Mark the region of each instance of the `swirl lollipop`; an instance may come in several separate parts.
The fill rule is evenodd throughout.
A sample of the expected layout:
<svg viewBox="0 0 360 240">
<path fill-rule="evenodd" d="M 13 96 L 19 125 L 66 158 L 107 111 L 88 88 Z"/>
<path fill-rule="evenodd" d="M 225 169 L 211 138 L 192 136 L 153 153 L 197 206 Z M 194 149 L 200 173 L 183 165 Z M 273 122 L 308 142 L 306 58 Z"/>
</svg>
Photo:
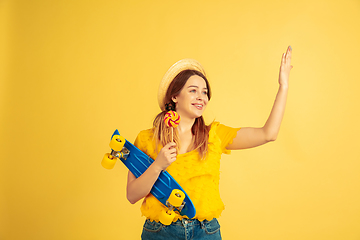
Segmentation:
<svg viewBox="0 0 360 240">
<path fill-rule="evenodd" d="M 171 127 L 172 131 L 172 142 L 173 140 L 173 128 L 175 128 L 179 125 L 180 121 L 180 117 L 177 112 L 173 111 L 170 111 L 166 113 L 164 119 L 165 124 L 169 127 Z"/>
</svg>

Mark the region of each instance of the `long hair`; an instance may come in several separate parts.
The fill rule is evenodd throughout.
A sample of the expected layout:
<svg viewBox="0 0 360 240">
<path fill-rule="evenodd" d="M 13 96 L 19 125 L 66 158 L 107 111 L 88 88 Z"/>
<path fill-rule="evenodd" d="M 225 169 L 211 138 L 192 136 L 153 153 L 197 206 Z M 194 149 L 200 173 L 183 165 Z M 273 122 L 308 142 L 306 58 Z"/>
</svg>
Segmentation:
<svg viewBox="0 0 360 240">
<path fill-rule="evenodd" d="M 191 130 L 194 136 L 190 145 L 187 151 L 198 150 L 201 159 L 205 159 L 208 149 L 208 142 L 210 126 L 211 125 L 207 126 L 202 116 L 196 118 Z M 198 75 L 205 80 L 208 91 L 207 92 L 208 99 L 210 100 L 211 96 L 211 91 L 209 83 L 207 79 L 201 72 L 194 70 L 184 70 L 177 75 L 173 80 L 169 86 L 167 92 L 165 96 L 165 103 L 169 103 L 175 106 L 175 104 L 171 99 L 179 94 L 190 77 L 194 75 Z M 168 110 L 164 110 L 157 115 L 154 120 L 153 124 L 154 130 L 154 137 L 156 141 L 157 150 L 159 151 L 159 146 L 164 146 L 171 141 L 171 130 L 164 122 L 164 117 Z M 178 133 L 175 129 L 173 136 L 174 141 L 177 145 L 177 151 L 179 152 L 180 147 L 180 143 Z"/>
</svg>

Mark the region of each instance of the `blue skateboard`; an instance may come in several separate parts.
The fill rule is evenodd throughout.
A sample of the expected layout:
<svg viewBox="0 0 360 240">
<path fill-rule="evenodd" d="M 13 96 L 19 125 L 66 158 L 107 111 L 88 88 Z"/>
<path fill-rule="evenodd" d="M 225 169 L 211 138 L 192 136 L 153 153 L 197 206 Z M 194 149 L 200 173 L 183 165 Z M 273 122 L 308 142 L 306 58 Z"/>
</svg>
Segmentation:
<svg viewBox="0 0 360 240">
<path fill-rule="evenodd" d="M 195 207 L 187 194 L 171 175 L 167 171 L 162 171 L 150 192 L 154 196 L 164 205 L 168 208 L 168 209 L 160 214 L 160 222 L 169 226 L 175 217 L 175 211 L 181 215 L 185 215 L 190 219 L 194 217 L 196 213 Z M 143 152 L 119 134 L 118 130 L 115 130 L 111 138 L 110 145 L 111 153 L 106 153 L 101 163 L 104 168 L 108 169 L 112 169 L 119 158 L 125 165 L 135 176 L 137 178 L 143 174 L 154 161 Z"/>
</svg>

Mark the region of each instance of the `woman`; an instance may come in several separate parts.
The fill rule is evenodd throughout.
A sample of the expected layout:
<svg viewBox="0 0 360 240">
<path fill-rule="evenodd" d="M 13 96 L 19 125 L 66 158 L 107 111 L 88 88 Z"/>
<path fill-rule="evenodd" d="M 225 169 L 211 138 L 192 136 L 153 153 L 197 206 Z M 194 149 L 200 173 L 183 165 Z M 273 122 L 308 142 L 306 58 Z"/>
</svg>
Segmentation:
<svg viewBox="0 0 360 240">
<path fill-rule="evenodd" d="M 136 146 L 156 161 L 137 179 L 129 170 L 127 188 L 127 199 L 133 204 L 145 197 L 141 208 L 142 214 L 147 217 L 141 239 L 221 239 L 219 224 L 217 220 L 224 208 L 219 194 L 220 158 L 222 153 L 228 153 L 232 150 L 252 148 L 276 140 L 279 131 L 285 108 L 288 89 L 289 75 L 291 68 L 291 56 L 292 50 L 290 45 L 282 57 L 279 78 L 279 89 L 270 115 L 263 128 L 231 128 L 215 122 L 206 127 L 202 115 L 211 96 L 211 89 L 203 69 L 197 61 L 190 59 L 184 59 L 174 64 L 165 75 L 160 84 L 158 96 L 159 105 L 162 111 L 154 120 L 153 128 L 140 132 L 135 142 Z M 192 220 L 178 214 L 171 225 L 165 226 L 159 222 L 159 215 L 165 207 L 149 192 L 162 170 L 167 170 L 177 181 L 191 198 L 196 208 L 196 216 Z M 174 132 L 174 141 L 170 139 L 170 130 L 164 123 L 164 116 L 168 110 L 175 110 L 181 118 L 180 123 Z"/>
</svg>

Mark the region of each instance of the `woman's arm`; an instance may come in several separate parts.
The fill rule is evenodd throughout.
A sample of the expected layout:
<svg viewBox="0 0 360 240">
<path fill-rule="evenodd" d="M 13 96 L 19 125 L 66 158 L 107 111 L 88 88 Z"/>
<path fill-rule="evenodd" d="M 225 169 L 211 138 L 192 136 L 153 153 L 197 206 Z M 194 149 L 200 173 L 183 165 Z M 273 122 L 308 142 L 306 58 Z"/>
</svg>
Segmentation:
<svg viewBox="0 0 360 240">
<path fill-rule="evenodd" d="M 161 171 L 166 169 L 172 162 L 176 160 L 176 145 L 174 142 L 170 142 L 162 148 L 154 162 L 150 166 L 141 176 L 137 178 L 129 171 L 128 175 L 127 190 L 127 198 L 130 203 L 134 204 L 141 199 L 145 197 L 149 194 L 152 187 L 158 178 Z"/>
<path fill-rule="evenodd" d="M 279 76 L 279 87 L 274 104 L 268 119 L 265 124 L 262 128 L 254 128 L 248 127 L 242 128 L 237 132 L 237 136 L 233 139 L 233 143 L 228 146 L 227 149 L 231 150 L 252 148 L 266 143 L 271 141 L 275 141 L 279 132 L 285 109 L 288 91 L 290 70 L 294 67 L 291 64 L 291 58 L 292 50 L 290 46 L 289 46 L 285 54 L 283 54 L 281 64 Z"/>
</svg>

